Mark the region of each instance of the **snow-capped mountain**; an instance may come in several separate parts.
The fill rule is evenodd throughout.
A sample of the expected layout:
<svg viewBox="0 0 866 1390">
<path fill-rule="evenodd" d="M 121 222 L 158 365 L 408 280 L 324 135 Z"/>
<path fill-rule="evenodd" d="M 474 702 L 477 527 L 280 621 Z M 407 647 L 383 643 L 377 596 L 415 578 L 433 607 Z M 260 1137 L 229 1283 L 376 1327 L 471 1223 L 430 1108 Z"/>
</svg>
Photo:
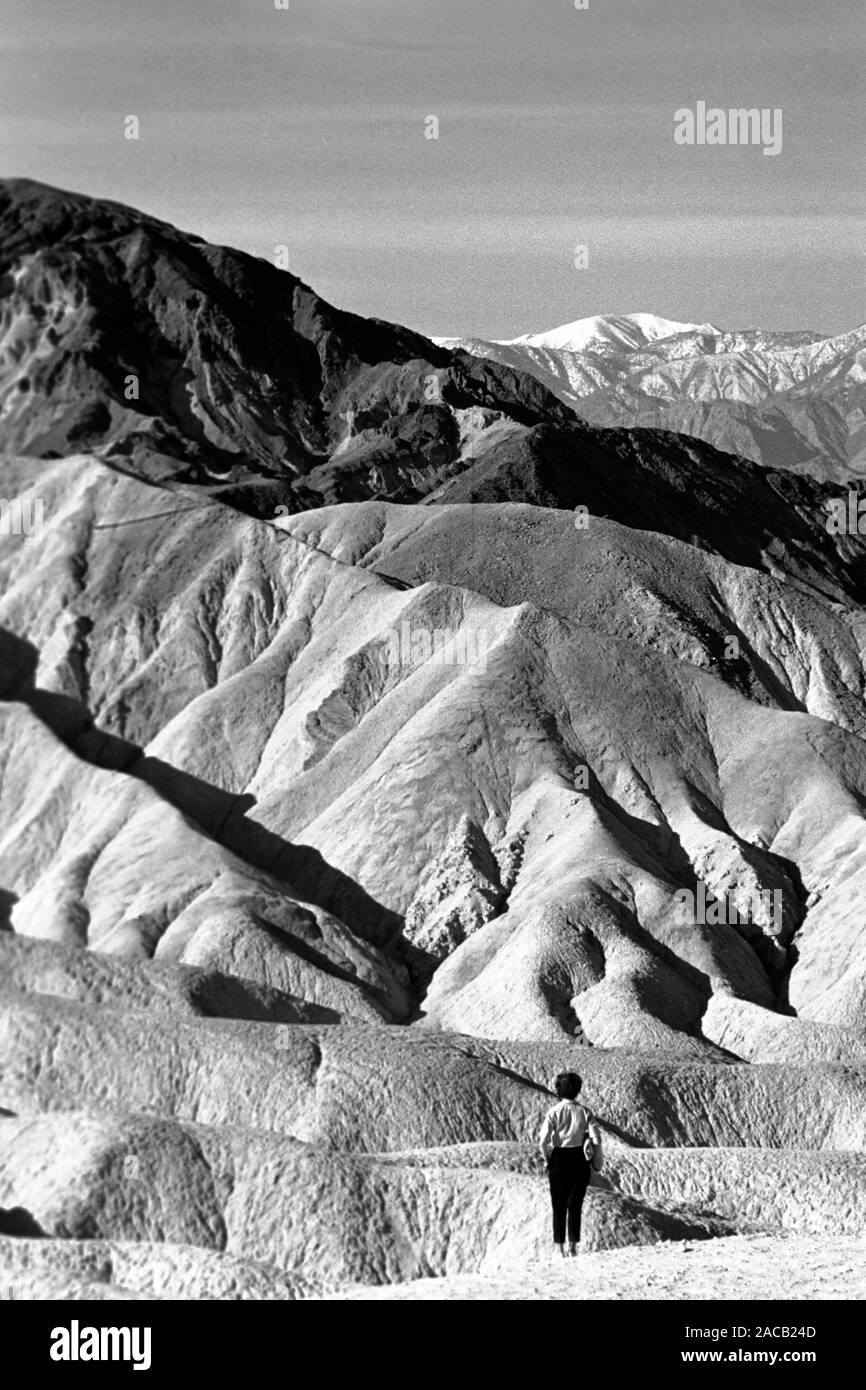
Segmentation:
<svg viewBox="0 0 866 1390">
<path fill-rule="evenodd" d="M 686 333 L 706 333 L 715 334 L 720 331 L 708 324 L 681 323 L 647 313 L 637 313 L 623 316 L 590 316 L 542 333 L 521 335 L 508 344 L 558 351 L 582 352 L 589 351 L 595 352 L 637 349 L 655 341 Z"/>
<path fill-rule="evenodd" d="M 589 422 L 608 425 L 649 426 L 690 434 L 766 465 L 840 481 L 866 471 L 866 325 L 830 338 L 814 331 L 770 332 L 755 328 L 728 332 L 711 324 L 680 323 L 643 312 L 624 316 L 595 316 L 502 343 L 476 339 L 444 339 L 439 342 L 530 372 Z"/>
</svg>

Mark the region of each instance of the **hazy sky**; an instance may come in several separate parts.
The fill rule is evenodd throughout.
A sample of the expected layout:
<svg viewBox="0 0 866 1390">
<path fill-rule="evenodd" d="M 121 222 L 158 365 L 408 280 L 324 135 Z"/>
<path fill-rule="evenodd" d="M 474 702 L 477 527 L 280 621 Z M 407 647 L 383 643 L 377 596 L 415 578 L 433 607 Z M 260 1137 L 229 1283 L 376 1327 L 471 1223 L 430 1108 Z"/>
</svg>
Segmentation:
<svg viewBox="0 0 866 1390">
<path fill-rule="evenodd" d="M 593 0 L 580 12 L 571 0 L 292 0 L 286 12 L 269 0 L 0 0 L 0 170 L 124 201 L 200 234 L 272 258 L 276 243 L 290 246 L 290 269 L 341 306 L 408 324 L 427 333 L 509 337 L 592 314 L 643 311 L 724 326 L 843 330 L 866 320 L 863 266 L 863 122 L 866 21 L 865 0 Z M 674 111 L 702 100 L 716 106 L 783 109 L 783 150 L 773 158 L 754 146 L 688 147 L 673 143 Z M 140 118 L 140 141 L 123 139 L 124 116 Z M 573 267 L 578 243 L 589 248 L 589 269 Z M 439 117 L 439 140 L 424 139 L 428 115 Z"/>
</svg>

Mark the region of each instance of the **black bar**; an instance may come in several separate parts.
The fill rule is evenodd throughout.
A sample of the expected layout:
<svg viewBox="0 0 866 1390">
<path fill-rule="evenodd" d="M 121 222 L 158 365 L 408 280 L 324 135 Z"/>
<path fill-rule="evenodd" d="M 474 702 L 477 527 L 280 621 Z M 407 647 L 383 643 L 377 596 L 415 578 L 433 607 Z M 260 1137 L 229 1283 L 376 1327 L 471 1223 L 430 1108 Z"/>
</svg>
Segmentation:
<svg viewBox="0 0 866 1390">
<path fill-rule="evenodd" d="M 329 1381 L 343 1368 L 356 1380 L 366 1366 L 368 1374 L 395 1379 L 440 1373 L 458 1384 L 479 1355 L 486 1362 L 484 1385 L 493 1385 L 493 1367 L 501 1361 L 503 1382 L 513 1383 L 520 1367 L 547 1381 L 546 1367 L 570 1344 L 581 1379 L 592 1370 L 601 1386 L 629 1375 L 662 1376 L 675 1369 L 692 1376 L 714 1366 L 739 1374 L 756 1366 L 773 1373 L 805 1370 L 824 1379 L 839 1370 L 849 1375 L 860 1359 L 860 1305 L 847 1302 L 617 1302 L 589 1300 L 554 1309 L 542 1301 L 527 1314 L 527 1304 L 452 1303 L 445 1309 L 392 1308 L 386 1324 L 361 1301 L 333 1299 L 287 1303 L 114 1301 L 110 1302 L 28 1302 L 10 1299 L 0 1303 L 0 1340 L 7 1354 L 14 1352 L 37 1378 L 64 1381 L 70 1376 L 129 1375 L 142 1382 L 146 1376 L 213 1375 L 220 1381 L 280 1367 L 286 1383 Z M 106 1353 L 130 1351 L 128 1359 L 87 1360 L 103 1340 L 89 1329 L 130 1329 L 129 1341 L 105 1339 Z M 53 1359 L 52 1348 L 71 1359 Z"/>
</svg>

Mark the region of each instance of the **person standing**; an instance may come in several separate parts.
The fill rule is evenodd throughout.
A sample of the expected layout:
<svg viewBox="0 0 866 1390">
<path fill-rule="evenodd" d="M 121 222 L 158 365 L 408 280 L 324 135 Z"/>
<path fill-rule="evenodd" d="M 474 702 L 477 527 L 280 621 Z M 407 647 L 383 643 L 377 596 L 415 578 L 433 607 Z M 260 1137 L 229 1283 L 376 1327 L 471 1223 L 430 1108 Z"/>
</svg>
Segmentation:
<svg viewBox="0 0 866 1390">
<path fill-rule="evenodd" d="M 577 1099 L 582 1087 L 582 1078 L 574 1072 L 562 1072 L 554 1079 L 554 1089 L 559 1100 L 548 1111 L 544 1119 L 539 1138 L 539 1146 L 547 1168 L 552 1209 L 554 1246 L 564 1258 L 566 1234 L 569 1256 L 576 1256 L 580 1239 L 582 1206 L 591 1175 L 593 1154 L 601 1142 L 597 1125 Z"/>
</svg>

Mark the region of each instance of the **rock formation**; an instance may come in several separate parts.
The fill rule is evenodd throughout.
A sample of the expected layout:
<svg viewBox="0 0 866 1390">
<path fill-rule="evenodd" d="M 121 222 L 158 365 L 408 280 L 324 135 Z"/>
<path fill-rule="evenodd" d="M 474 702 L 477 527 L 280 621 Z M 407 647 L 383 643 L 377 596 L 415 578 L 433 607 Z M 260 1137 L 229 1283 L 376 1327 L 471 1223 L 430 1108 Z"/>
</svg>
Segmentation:
<svg viewBox="0 0 866 1390">
<path fill-rule="evenodd" d="M 0 1283 L 70 1297 L 337 1298 L 375 1287 L 395 1296 L 535 1296 L 547 1233 L 544 1183 L 532 1145 L 558 1068 L 579 1069 L 609 1157 L 589 1196 L 585 1228 L 600 1282 L 625 1297 L 639 1271 L 678 1298 L 688 1282 L 653 1253 L 663 1243 L 702 1289 L 728 1258 L 765 1291 L 780 1261 L 803 1258 L 803 1297 L 850 1279 L 863 1212 L 866 1069 L 865 539 L 825 527 L 836 462 L 798 475 L 660 431 L 593 426 L 526 373 L 333 308 L 290 274 L 113 204 L 12 181 L 0 193 L 0 433 L 4 493 L 32 522 L 0 533 Z M 632 349 L 648 353 L 672 339 L 655 320 Z M 815 1243 L 832 1231 L 833 1259 Z"/>
</svg>

